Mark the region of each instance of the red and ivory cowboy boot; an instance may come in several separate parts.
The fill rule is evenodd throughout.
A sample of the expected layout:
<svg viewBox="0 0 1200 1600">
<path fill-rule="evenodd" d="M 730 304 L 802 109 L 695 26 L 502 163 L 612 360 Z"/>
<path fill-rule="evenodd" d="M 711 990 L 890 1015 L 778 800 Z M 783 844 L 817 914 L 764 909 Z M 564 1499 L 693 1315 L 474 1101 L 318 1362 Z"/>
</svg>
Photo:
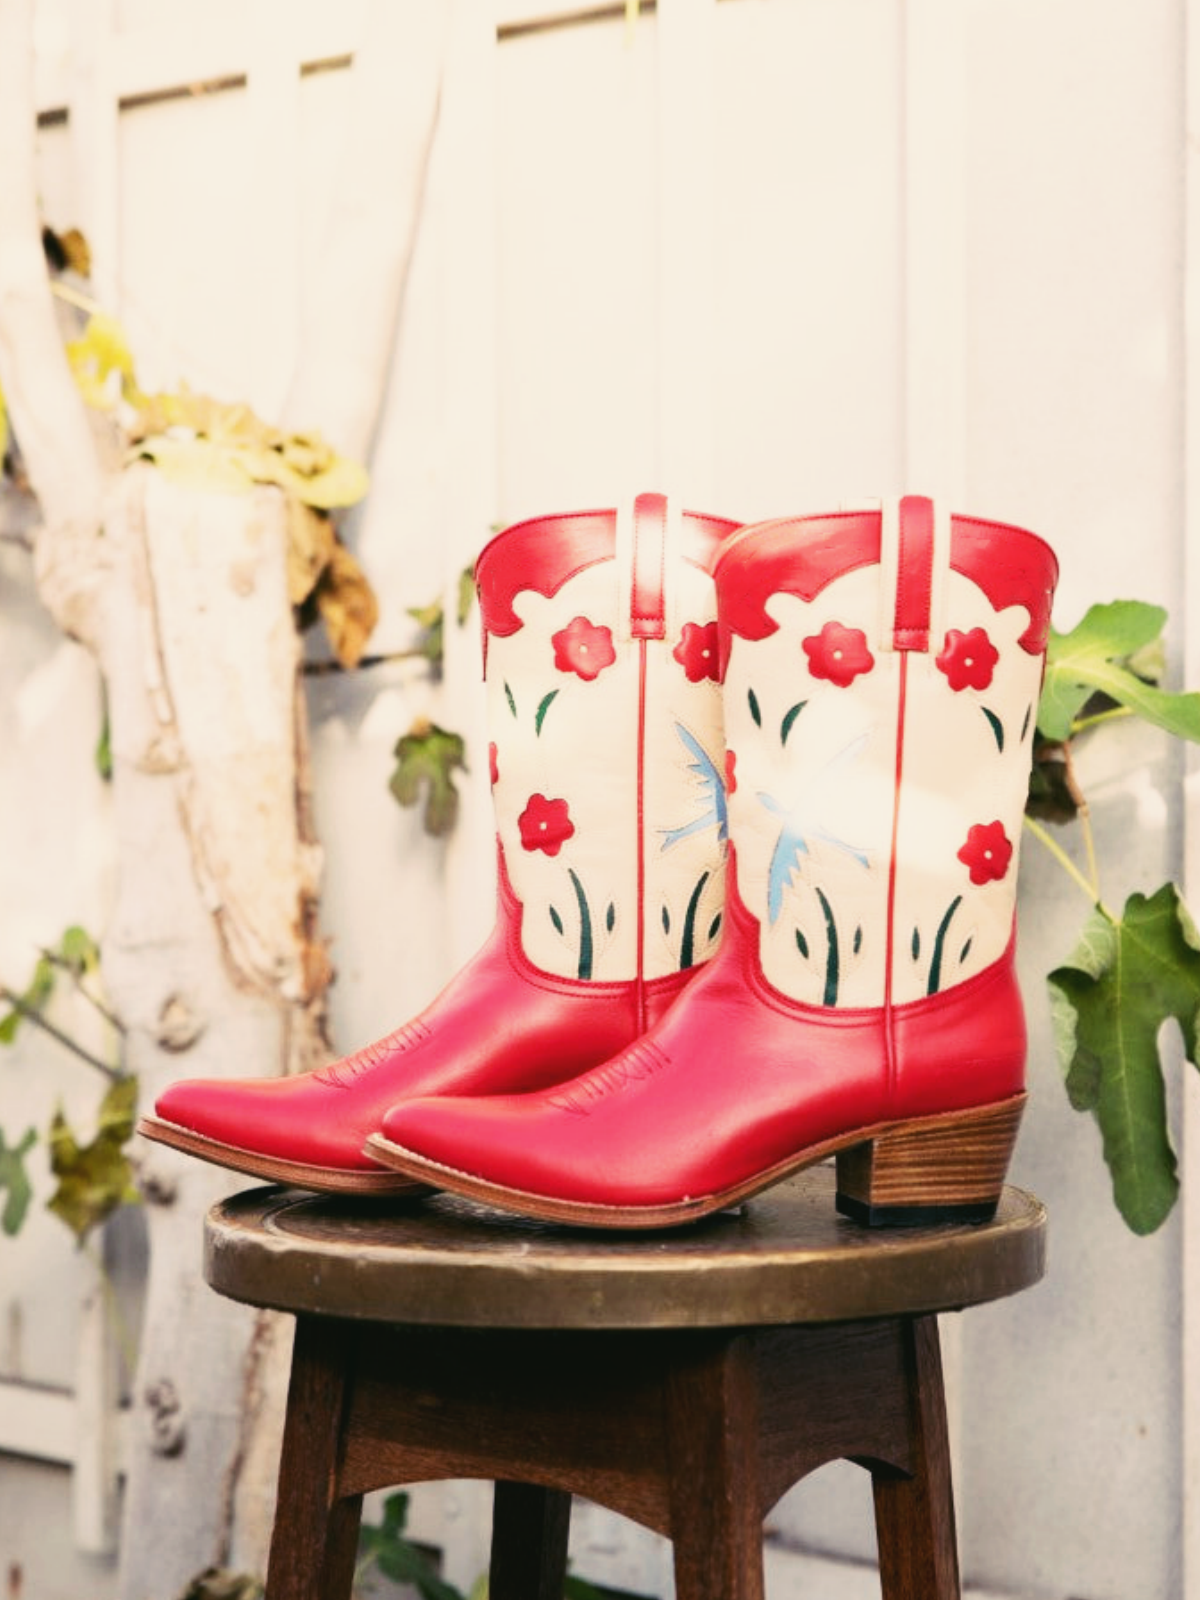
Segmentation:
<svg viewBox="0 0 1200 1600">
<path fill-rule="evenodd" d="M 995 1209 L 1022 1109 L 1026 1038 L 1013 949 L 1017 854 L 1056 565 L 1049 548 L 1029 532 L 972 518 L 936 518 L 931 501 L 909 496 L 896 509 L 778 521 L 743 530 L 725 545 L 716 567 L 723 666 L 731 852 L 724 931 L 718 955 L 678 1004 L 638 1042 L 574 1081 L 524 1097 L 410 1101 L 390 1111 L 370 1148 L 408 1175 L 536 1217 L 614 1227 L 666 1226 L 704 1215 L 758 1192 L 791 1172 L 837 1153 L 839 1209 L 866 1222 L 987 1218 Z"/>
<path fill-rule="evenodd" d="M 168 1089 L 138 1127 L 152 1139 L 253 1176 L 334 1192 L 383 1193 L 415 1187 L 362 1152 L 386 1110 L 405 1096 L 518 1092 L 557 1083 L 619 1052 L 660 1016 L 716 947 L 724 896 L 725 823 L 717 629 L 711 564 L 718 545 L 738 524 L 690 513 L 670 513 L 662 495 L 641 495 L 628 515 L 609 511 L 548 517 L 513 526 L 492 541 L 477 562 L 492 743 L 489 754 L 498 836 L 498 909 L 494 930 L 484 947 L 421 1014 L 389 1036 L 339 1061 L 294 1078 L 181 1081 Z"/>
</svg>

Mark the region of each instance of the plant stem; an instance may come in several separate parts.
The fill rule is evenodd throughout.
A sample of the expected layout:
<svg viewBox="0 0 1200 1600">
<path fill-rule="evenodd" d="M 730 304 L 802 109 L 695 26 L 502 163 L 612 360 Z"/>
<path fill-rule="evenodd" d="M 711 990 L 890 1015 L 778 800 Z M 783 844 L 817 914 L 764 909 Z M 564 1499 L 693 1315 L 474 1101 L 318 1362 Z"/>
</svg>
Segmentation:
<svg viewBox="0 0 1200 1600">
<path fill-rule="evenodd" d="M 1099 871 L 1096 855 L 1094 835 L 1090 821 L 1090 811 L 1085 803 L 1079 808 L 1078 817 L 1082 829 L 1088 866 L 1088 875 L 1096 902 L 1100 903 L 1099 882 Z"/>
<path fill-rule="evenodd" d="M 68 1035 L 47 1020 L 36 1008 L 31 1006 L 4 985 L 0 983 L 0 1002 L 6 1002 L 25 1020 L 42 1029 L 64 1047 L 86 1063 L 100 1072 L 113 1083 L 119 1082 L 124 1075 L 121 1071 L 110 1066 L 92 1054 Z"/>
<path fill-rule="evenodd" d="M 1117 719 L 1123 719 L 1135 715 L 1129 707 L 1123 706 L 1117 706 L 1074 721 L 1071 727 L 1071 738 L 1095 726 Z"/>
<path fill-rule="evenodd" d="M 76 290 L 59 281 L 55 280 L 51 285 L 51 291 L 53 295 L 67 303 L 93 316 L 101 313 L 103 308 L 95 299 Z"/>
<path fill-rule="evenodd" d="M 89 1003 L 102 1019 L 123 1036 L 127 1031 L 125 1025 L 100 999 L 89 991 L 73 965 L 55 952 L 43 947 L 38 951 L 44 959 L 70 976 L 77 992 Z"/>
<path fill-rule="evenodd" d="M 303 662 L 301 669 L 304 676 L 314 676 L 359 671 L 389 663 L 420 658 L 429 659 L 427 652 L 419 647 L 416 647 L 377 655 L 364 656 L 352 667 L 346 667 L 337 661 L 329 659 Z"/>
<path fill-rule="evenodd" d="M 1040 823 L 1026 815 L 1023 823 L 1051 854 L 1062 868 L 1101 913 L 1112 922 L 1117 921 L 1100 897 L 1094 883 L 1090 883 L 1058 843 Z M 1094 852 L 1090 852 L 1094 869 Z M 1086 833 L 1090 842 L 1090 827 Z"/>
</svg>

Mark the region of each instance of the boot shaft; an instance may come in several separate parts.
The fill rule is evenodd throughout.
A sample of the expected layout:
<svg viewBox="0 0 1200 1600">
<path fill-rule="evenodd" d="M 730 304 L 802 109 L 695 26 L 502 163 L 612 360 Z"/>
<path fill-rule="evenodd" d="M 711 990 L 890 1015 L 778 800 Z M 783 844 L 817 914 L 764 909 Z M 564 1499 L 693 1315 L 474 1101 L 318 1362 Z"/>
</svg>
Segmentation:
<svg viewBox="0 0 1200 1600">
<path fill-rule="evenodd" d="M 914 495 L 882 511 L 787 519 L 744 530 L 727 543 L 717 565 L 729 778 L 729 816 L 742 898 L 759 926 L 759 953 L 765 977 L 789 998 L 840 1008 L 873 1007 L 916 1000 L 956 985 L 1000 959 L 1012 936 L 1019 842 L 1056 566 L 1050 548 L 1027 531 L 971 518 L 939 516 L 930 501 Z"/>
<path fill-rule="evenodd" d="M 478 559 L 476 574 L 483 622 L 492 784 L 502 867 L 520 907 L 520 939 L 526 957 L 544 973 L 588 981 L 652 980 L 699 964 L 715 947 L 722 907 L 725 839 L 722 730 L 715 599 L 711 567 L 718 545 L 738 524 L 675 510 L 660 495 L 641 495 L 629 510 L 581 513 L 523 521 L 496 537 Z"/>
</svg>

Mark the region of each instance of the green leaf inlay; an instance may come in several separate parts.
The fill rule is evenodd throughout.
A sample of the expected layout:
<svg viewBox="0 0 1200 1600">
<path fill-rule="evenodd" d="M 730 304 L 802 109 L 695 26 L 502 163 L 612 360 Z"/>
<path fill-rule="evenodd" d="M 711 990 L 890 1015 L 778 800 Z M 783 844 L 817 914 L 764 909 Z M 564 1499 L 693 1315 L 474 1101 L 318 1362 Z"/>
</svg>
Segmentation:
<svg viewBox="0 0 1200 1600">
<path fill-rule="evenodd" d="M 781 725 L 781 743 L 785 745 L 796 719 L 807 703 L 807 701 L 801 701 L 792 706 L 783 718 Z"/>
<path fill-rule="evenodd" d="M 549 692 L 538 705 L 535 717 L 535 732 L 539 737 L 547 711 L 560 690 L 556 689 Z"/>
</svg>

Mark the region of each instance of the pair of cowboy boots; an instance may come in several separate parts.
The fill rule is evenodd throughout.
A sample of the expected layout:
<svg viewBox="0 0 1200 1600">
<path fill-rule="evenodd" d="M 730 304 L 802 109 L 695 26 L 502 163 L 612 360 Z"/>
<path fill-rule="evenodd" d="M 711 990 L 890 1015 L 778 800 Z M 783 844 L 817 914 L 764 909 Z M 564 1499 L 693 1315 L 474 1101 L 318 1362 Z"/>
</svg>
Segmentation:
<svg viewBox="0 0 1200 1600">
<path fill-rule="evenodd" d="M 866 1223 L 988 1218 L 996 1208 L 1024 1101 L 1025 1025 L 1013 959 L 1018 847 L 1056 568 L 1050 548 L 1026 530 L 944 512 L 927 499 L 748 526 L 675 510 L 659 495 L 640 495 L 631 510 L 550 517 L 512 526 L 478 560 L 497 838 L 499 907 L 486 945 L 419 1017 L 362 1051 L 297 1078 L 175 1083 L 139 1126 L 149 1137 L 257 1177 L 333 1192 L 395 1193 L 431 1184 L 537 1218 L 624 1228 L 673 1226 L 735 1203 L 825 1156 L 836 1155 L 838 1209 Z"/>
</svg>

